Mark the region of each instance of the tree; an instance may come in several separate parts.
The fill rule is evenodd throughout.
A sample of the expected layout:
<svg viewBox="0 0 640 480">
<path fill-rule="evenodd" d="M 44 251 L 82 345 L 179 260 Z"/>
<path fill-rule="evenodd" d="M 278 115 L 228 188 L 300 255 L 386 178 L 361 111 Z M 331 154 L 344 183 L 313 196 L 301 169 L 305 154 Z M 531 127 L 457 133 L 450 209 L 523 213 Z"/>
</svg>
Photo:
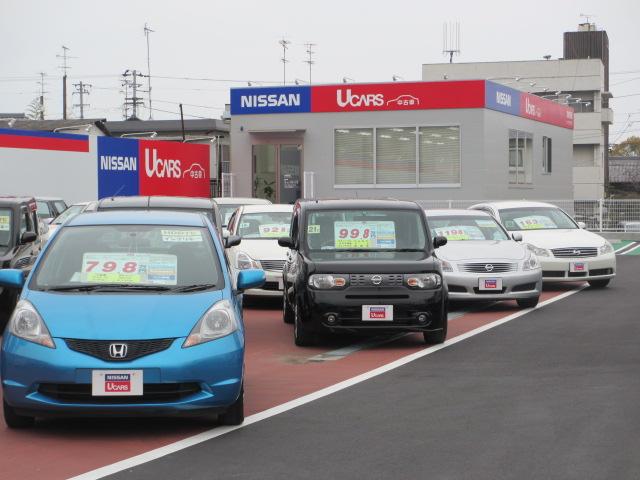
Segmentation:
<svg viewBox="0 0 640 480">
<path fill-rule="evenodd" d="M 30 103 L 27 107 L 25 114 L 28 119 L 35 120 L 43 120 L 45 113 L 44 106 L 40 102 L 40 98 L 36 96 Z"/>
<path fill-rule="evenodd" d="M 640 156 L 640 137 L 636 136 L 631 136 L 626 139 L 618 144 L 614 145 L 610 152 L 610 155 L 615 156 Z"/>
</svg>

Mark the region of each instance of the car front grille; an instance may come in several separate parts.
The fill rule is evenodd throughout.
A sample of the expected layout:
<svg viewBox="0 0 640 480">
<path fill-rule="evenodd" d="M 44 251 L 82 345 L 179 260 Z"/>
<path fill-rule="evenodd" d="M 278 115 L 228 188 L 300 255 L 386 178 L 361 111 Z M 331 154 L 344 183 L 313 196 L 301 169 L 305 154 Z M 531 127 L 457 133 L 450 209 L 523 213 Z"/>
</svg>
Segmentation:
<svg viewBox="0 0 640 480">
<path fill-rule="evenodd" d="M 403 274 L 350 274 L 350 286 L 361 287 L 382 287 L 380 286 L 389 287 L 394 287 L 403 286 Z M 379 280 L 379 284 L 377 281 L 374 283 L 375 280 Z M 380 277 L 379 279 L 375 277 Z"/>
<path fill-rule="evenodd" d="M 143 384 L 143 395 L 131 396 L 126 395 L 120 396 L 92 396 L 92 388 L 91 384 L 63 384 L 43 383 L 38 386 L 38 392 L 57 401 L 79 403 L 108 405 L 111 404 L 117 404 L 168 403 L 177 401 L 194 394 L 199 393 L 201 389 L 198 383 L 160 383 L 156 384 L 150 383 Z"/>
<path fill-rule="evenodd" d="M 595 247 L 571 247 L 569 248 L 560 248 L 551 250 L 554 256 L 554 257 L 561 258 L 574 257 L 572 258 L 587 257 L 595 257 L 598 253 L 598 249 Z"/>
<path fill-rule="evenodd" d="M 543 269 L 542 276 L 545 278 L 564 278 L 565 276 L 565 272 L 563 271 L 544 271 Z"/>
<path fill-rule="evenodd" d="M 475 273 L 483 273 L 487 274 L 511 272 L 517 270 L 517 263 L 498 263 L 484 262 L 482 263 L 466 263 L 459 266 L 460 270 L 464 272 Z"/>
<path fill-rule="evenodd" d="M 285 263 L 285 260 L 260 260 L 260 264 L 264 270 L 275 271 L 282 271 Z"/>
<path fill-rule="evenodd" d="M 138 358 L 165 350 L 170 347 L 174 339 L 170 338 L 166 339 L 140 340 L 93 340 L 71 339 L 65 339 L 66 344 L 71 350 L 98 358 L 105 361 L 114 362 L 118 362 L 131 361 Z M 122 358 L 113 358 L 110 354 L 110 344 L 126 344 L 126 355 Z"/>
</svg>

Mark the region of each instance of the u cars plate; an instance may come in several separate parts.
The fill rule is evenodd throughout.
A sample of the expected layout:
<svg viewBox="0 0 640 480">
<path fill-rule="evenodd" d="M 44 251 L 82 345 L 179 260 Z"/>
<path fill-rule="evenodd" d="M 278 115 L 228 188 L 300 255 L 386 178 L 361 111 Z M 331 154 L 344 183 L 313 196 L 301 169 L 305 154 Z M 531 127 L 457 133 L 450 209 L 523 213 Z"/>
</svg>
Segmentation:
<svg viewBox="0 0 640 480">
<path fill-rule="evenodd" d="M 139 396 L 143 395 L 143 370 L 92 370 L 92 396 Z"/>
<path fill-rule="evenodd" d="M 577 261 L 575 262 L 570 262 L 570 267 L 569 271 L 572 273 L 579 273 L 586 272 L 587 270 L 586 266 L 586 262 L 582 261 Z"/>
<path fill-rule="evenodd" d="M 393 321 L 393 305 L 362 305 L 362 321 Z"/>
<path fill-rule="evenodd" d="M 485 277 L 479 279 L 479 290 L 484 291 L 502 291 L 502 278 L 489 278 Z"/>
</svg>

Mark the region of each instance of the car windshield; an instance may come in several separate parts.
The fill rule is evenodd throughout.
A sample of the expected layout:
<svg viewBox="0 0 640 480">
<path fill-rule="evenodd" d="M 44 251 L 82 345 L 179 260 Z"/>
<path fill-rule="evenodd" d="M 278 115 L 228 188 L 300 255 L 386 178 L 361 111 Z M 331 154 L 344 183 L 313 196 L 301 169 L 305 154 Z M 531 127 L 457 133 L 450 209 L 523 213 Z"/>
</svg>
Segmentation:
<svg viewBox="0 0 640 480">
<path fill-rule="evenodd" d="M 244 238 L 251 239 L 275 239 L 282 237 L 288 236 L 291 222 L 292 212 L 262 212 L 258 213 L 246 213 L 241 216 L 238 225 L 237 234 Z"/>
<path fill-rule="evenodd" d="M 504 209 L 499 212 L 502 222 L 506 229 L 510 231 L 529 230 L 577 229 L 579 228 L 575 222 L 566 214 L 558 208 L 550 207 L 525 207 L 523 208 Z"/>
<path fill-rule="evenodd" d="M 52 221 L 51 224 L 55 225 L 59 225 L 68 219 L 77 215 L 82 212 L 85 207 L 84 205 L 73 205 L 69 207 Z"/>
<path fill-rule="evenodd" d="M 426 233 L 422 217 L 417 211 L 405 210 L 339 210 L 313 211 L 309 213 L 305 227 L 307 247 L 311 251 L 325 250 L 356 251 L 423 251 L 426 247 Z"/>
<path fill-rule="evenodd" d="M 235 211 L 240 205 L 234 204 L 223 204 L 219 206 L 220 212 L 222 219 L 223 227 L 226 227 L 228 225 L 230 218 Z"/>
<path fill-rule="evenodd" d="M 487 217 L 469 216 L 458 215 L 454 216 L 438 216 L 426 217 L 430 230 L 432 236 L 445 236 L 449 241 L 484 240 L 508 240 L 508 237 L 504 231 L 493 218 Z"/>
<path fill-rule="evenodd" d="M 12 228 L 12 210 L 4 208 L 0 208 L 0 248 L 3 248 L 9 246 L 11 242 Z"/>
<path fill-rule="evenodd" d="M 116 287 L 120 290 L 163 289 L 169 290 L 181 287 L 206 285 L 210 288 L 222 288 L 224 282 L 219 261 L 208 228 L 161 225 L 98 225 L 94 226 L 83 226 L 63 227 L 48 250 L 34 277 L 32 288 L 42 290 L 79 290 L 83 287 Z"/>
</svg>

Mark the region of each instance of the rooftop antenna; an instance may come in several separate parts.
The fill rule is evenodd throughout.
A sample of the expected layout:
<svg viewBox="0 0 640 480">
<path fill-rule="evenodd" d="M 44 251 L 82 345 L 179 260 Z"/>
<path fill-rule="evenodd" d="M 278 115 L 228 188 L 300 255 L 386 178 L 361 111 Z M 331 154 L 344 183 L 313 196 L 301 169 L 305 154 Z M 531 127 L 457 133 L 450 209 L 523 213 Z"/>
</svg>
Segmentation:
<svg viewBox="0 0 640 480">
<path fill-rule="evenodd" d="M 403 77 L 394 74 L 392 77 L 392 81 L 397 82 L 395 81 L 402 80 L 403 80 Z"/>
<path fill-rule="evenodd" d="M 461 34 L 459 22 L 445 22 L 443 25 L 443 55 L 448 55 L 450 63 L 452 63 L 453 55 L 460 55 L 460 43 Z"/>
<path fill-rule="evenodd" d="M 147 76 L 148 98 L 149 120 L 152 120 L 152 97 L 151 90 L 152 92 L 151 83 L 150 57 L 150 33 L 155 33 L 154 29 L 153 31 L 145 22 L 144 30 L 144 34 L 146 38 L 147 54 Z"/>
<path fill-rule="evenodd" d="M 315 54 L 313 47 L 317 46 L 317 44 L 308 42 L 310 43 L 305 43 L 306 51 L 306 52 L 308 56 L 307 60 L 302 61 L 308 64 L 309 72 L 309 84 L 313 83 L 312 82 L 312 65 L 316 63 L 313 59 L 313 55 Z"/>
<path fill-rule="evenodd" d="M 282 47 L 283 51 L 283 55 L 281 59 L 281 60 L 283 64 L 283 85 L 286 85 L 286 64 L 290 61 L 286 59 L 286 55 L 288 47 L 291 43 L 292 42 L 283 38 L 278 42 Z"/>
<path fill-rule="evenodd" d="M 585 23 L 589 25 L 589 31 L 591 31 L 591 18 L 593 18 L 596 16 L 592 14 L 588 14 L 580 13 L 579 16 L 585 19 Z"/>
<path fill-rule="evenodd" d="M 63 60 L 63 64 L 59 68 L 63 70 L 63 119 L 67 119 L 67 70 L 72 67 L 67 66 L 67 60 L 70 58 L 78 58 L 67 55 L 70 48 L 62 45 L 62 49 L 63 51 L 62 55 L 58 54 L 57 53 L 56 58 L 60 58 Z"/>
</svg>

